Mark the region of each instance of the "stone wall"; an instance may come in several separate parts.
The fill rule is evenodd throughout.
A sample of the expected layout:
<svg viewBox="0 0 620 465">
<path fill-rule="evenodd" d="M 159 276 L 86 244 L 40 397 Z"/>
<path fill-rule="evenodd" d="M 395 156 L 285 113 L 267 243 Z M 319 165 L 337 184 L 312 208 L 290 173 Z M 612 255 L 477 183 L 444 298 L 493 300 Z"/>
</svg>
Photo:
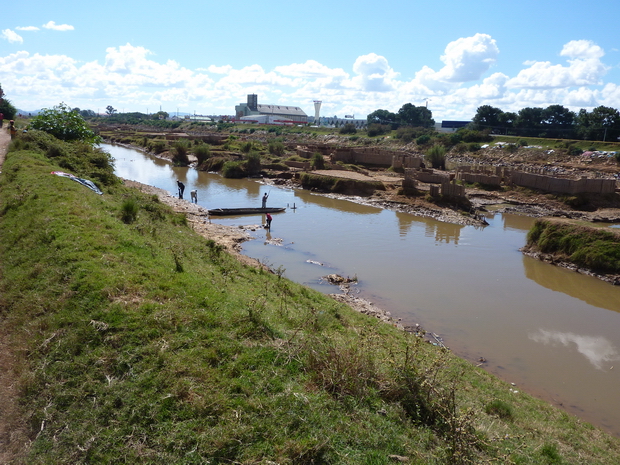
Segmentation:
<svg viewBox="0 0 620 465">
<path fill-rule="evenodd" d="M 465 188 L 463 185 L 456 184 L 455 182 L 445 181 L 441 185 L 441 194 L 445 196 L 454 197 L 466 197 Z"/>
<path fill-rule="evenodd" d="M 481 173 L 474 173 L 462 172 L 458 171 L 456 175 L 456 179 L 464 182 L 471 183 L 478 183 L 487 185 L 498 186 L 500 185 L 502 180 L 501 176 L 492 175 Z"/>
<path fill-rule="evenodd" d="M 560 178 L 532 173 L 528 173 L 519 171 L 513 171 L 510 177 L 510 181 L 514 184 L 520 186 L 551 192 L 569 194 L 589 193 L 602 194 L 607 194 L 614 193 L 616 189 L 616 180 L 612 179 L 594 179 L 582 178 L 577 180 L 565 178 Z"/>
<path fill-rule="evenodd" d="M 311 162 L 304 162 L 288 161 L 284 161 L 285 164 L 290 167 L 305 170 L 309 170 L 311 166 Z"/>
<path fill-rule="evenodd" d="M 411 178 L 416 180 L 420 182 L 429 183 L 441 184 L 442 182 L 449 181 L 450 177 L 449 173 L 441 172 L 437 172 L 431 169 L 405 169 L 405 178 Z"/>
</svg>

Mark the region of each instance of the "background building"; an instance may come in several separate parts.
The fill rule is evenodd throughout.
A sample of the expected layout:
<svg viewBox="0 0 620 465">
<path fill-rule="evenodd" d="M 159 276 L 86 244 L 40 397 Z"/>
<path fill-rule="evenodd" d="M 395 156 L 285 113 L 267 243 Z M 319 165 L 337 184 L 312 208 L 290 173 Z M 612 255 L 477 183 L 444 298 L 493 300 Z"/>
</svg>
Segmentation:
<svg viewBox="0 0 620 465">
<path fill-rule="evenodd" d="M 293 123 L 306 124 L 308 121 L 308 117 L 304 111 L 299 107 L 279 105 L 272 105 L 258 104 L 258 99 L 256 94 L 247 94 L 247 103 L 241 103 L 235 107 L 236 120 L 245 121 L 253 121 L 270 124 L 280 124 Z"/>
<path fill-rule="evenodd" d="M 367 119 L 356 119 L 352 116 L 343 118 L 339 118 L 336 116 L 332 117 L 320 117 L 318 124 L 315 120 L 315 124 L 320 126 L 338 128 L 342 127 L 347 124 L 353 124 L 356 129 L 365 129 L 367 126 Z"/>
</svg>

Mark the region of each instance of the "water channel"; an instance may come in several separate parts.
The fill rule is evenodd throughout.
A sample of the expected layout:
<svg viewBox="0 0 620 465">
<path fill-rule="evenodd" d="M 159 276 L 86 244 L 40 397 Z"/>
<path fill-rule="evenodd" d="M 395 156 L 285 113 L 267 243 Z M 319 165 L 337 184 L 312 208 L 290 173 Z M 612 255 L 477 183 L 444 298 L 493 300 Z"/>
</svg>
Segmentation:
<svg viewBox="0 0 620 465">
<path fill-rule="evenodd" d="M 248 180 L 231 180 L 189 168 L 174 168 L 167 162 L 127 148 L 104 144 L 104 148 L 114 156 L 117 175 L 176 193 L 176 179 L 186 184 L 186 198 L 191 189 L 198 189 L 198 204 L 206 208 L 260 206 L 262 193 L 270 192 L 268 206 L 289 206 L 285 213 L 274 214 L 271 233 L 258 229 L 253 240 L 243 244 L 244 253 L 275 268 L 282 267 L 287 278 L 327 293 L 339 292 L 336 288 L 323 283 L 320 278 L 330 273 L 359 278 L 357 289 L 360 296 L 370 300 L 407 324 L 420 323 L 424 328 L 441 336 L 454 353 L 475 363 L 482 357 L 487 360 L 485 368 L 522 390 L 542 398 L 620 437 L 620 288 L 588 276 L 552 266 L 522 255 L 519 251 L 533 220 L 524 216 L 504 214 L 491 215 L 485 228 L 449 224 L 303 191 L 275 187 Z M 260 216 L 210 218 L 212 222 L 235 226 L 262 223 Z M 281 239 L 281 245 L 274 245 L 266 239 Z"/>
</svg>

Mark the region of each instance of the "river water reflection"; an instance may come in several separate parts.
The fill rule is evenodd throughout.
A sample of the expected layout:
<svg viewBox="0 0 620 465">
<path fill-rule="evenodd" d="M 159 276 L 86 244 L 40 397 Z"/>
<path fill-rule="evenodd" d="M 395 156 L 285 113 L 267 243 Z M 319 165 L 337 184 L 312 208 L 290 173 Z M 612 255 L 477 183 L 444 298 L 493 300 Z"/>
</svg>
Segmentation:
<svg viewBox="0 0 620 465">
<path fill-rule="evenodd" d="M 410 324 L 418 323 L 442 337 L 455 353 L 474 362 L 483 356 L 487 361 L 487 369 L 522 389 L 552 402 L 620 437 L 620 397 L 617 392 L 620 379 L 620 288 L 593 278 L 555 267 L 522 255 L 519 249 L 533 220 L 524 216 L 501 214 L 490 215 L 487 228 L 454 225 L 315 194 L 301 190 L 283 189 L 246 180 L 228 180 L 216 175 L 183 168 L 174 168 L 168 163 L 122 147 L 104 145 L 115 159 L 116 175 L 175 192 L 177 178 L 186 184 L 186 191 L 198 189 L 198 204 L 206 208 L 259 206 L 262 193 L 270 192 L 268 206 L 289 206 L 286 212 L 274 215 L 271 233 L 259 228 L 255 234 L 256 240 L 244 243 L 244 253 L 276 268 L 283 267 L 286 277 L 327 293 L 338 290 L 321 282 L 321 276 L 333 273 L 359 278 L 358 293 Z M 212 218 L 213 222 L 230 225 L 262 224 L 261 216 Z M 268 238 L 281 240 L 281 247 L 268 242 Z"/>
</svg>

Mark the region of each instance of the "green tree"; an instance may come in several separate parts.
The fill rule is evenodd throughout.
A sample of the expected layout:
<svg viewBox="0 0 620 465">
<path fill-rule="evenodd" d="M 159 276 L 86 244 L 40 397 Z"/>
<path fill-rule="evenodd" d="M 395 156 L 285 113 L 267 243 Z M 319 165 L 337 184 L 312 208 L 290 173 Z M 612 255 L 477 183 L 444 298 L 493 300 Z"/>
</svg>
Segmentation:
<svg viewBox="0 0 620 465">
<path fill-rule="evenodd" d="M 90 110 L 80 110 L 79 113 L 83 118 L 92 118 L 96 116 L 96 113 L 92 110 L 88 109 Z"/>
<path fill-rule="evenodd" d="M 533 137 L 538 137 L 543 131 L 543 109 L 539 107 L 527 107 L 520 110 L 518 114 L 517 119 L 515 122 L 515 127 L 518 128 L 518 135 Z"/>
<path fill-rule="evenodd" d="M 501 109 L 487 105 L 483 105 L 478 108 L 476 114 L 472 120 L 474 130 L 481 130 L 488 129 L 492 131 L 494 129 L 505 126 L 502 120 L 503 111 Z"/>
<path fill-rule="evenodd" d="M 398 122 L 406 126 L 419 127 L 432 127 L 436 124 L 432 117 L 432 112 L 424 106 L 415 106 L 410 103 L 406 103 L 399 109 L 398 116 Z"/>
<path fill-rule="evenodd" d="M 101 141 L 100 137 L 92 131 L 80 114 L 72 110 L 65 103 L 61 103 L 51 109 L 43 109 L 38 115 L 34 117 L 29 125 L 31 129 L 40 130 L 48 133 L 59 139 L 66 141 L 83 141 L 93 145 Z"/>
<path fill-rule="evenodd" d="M 580 110 L 575 119 L 575 130 L 578 137 L 585 140 L 601 140 L 616 141 L 620 135 L 620 114 L 617 109 L 603 106 L 595 107 L 591 113 L 584 109 Z"/>
<path fill-rule="evenodd" d="M 4 119 L 11 120 L 9 119 L 14 119 L 17 112 L 16 108 L 14 107 L 8 99 L 4 98 L 4 92 L 0 84 L 0 113 L 4 114 Z"/>
<path fill-rule="evenodd" d="M 106 113 L 110 116 L 114 115 L 117 111 L 118 110 L 114 109 L 111 105 L 108 105 L 106 108 Z"/>
<path fill-rule="evenodd" d="M 575 113 L 566 108 L 561 105 L 551 105 L 544 109 L 542 113 L 542 123 L 545 130 L 546 137 L 557 138 L 572 138 L 574 133 L 574 122 L 576 117 Z"/>
<path fill-rule="evenodd" d="M 387 125 L 391 125 L 393 130 L 397 129 L 398 123 L 398 115 L 394 113 L 389 112 L 388 110 L 378 109 L 371 113 L 367 117 L 367 122 L 369 126 L 372 124 Z"/>
<path fill-rule="evenodd" d="M 503 112 L 498 116 L 500 127 L 504 129 L 504 133 L 507 134 L 512 129 L 517 118 L 517 114 L 513 112 Z"/>
<path fill-rule="evenodd" d="M 597 136 L 597 140 L 617 140 L 620 135 L 620 112 L 614 108 L 603 106 L 595 107 L 591 114 L 591 122 L 595 129 L 595 132 Z"/>
</svg>

